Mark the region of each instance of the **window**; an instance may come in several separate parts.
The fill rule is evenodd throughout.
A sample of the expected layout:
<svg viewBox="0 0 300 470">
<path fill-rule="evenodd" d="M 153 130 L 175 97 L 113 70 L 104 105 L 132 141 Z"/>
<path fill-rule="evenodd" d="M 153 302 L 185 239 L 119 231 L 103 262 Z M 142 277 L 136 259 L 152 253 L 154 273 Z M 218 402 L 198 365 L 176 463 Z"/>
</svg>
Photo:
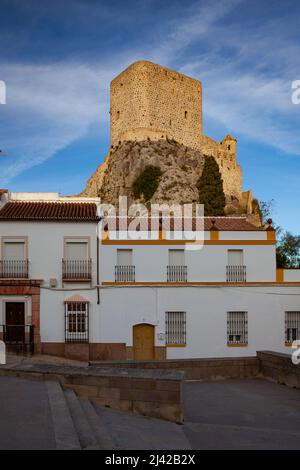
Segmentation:
<svg viewBox="0 0 300 470">
<path fill-rule="evenodd" d="M 131 266 L 132 264 L 132 251 L 131 249 L 127 250 L 128 249 L 118 249 L 117 252 L 117 265 L 120 266 Z"/>
<path fill-rule="evenodd" d="M 66 259 L 69 260 L 84 260 L 88 259 L 88 242 L 86 241 L 66 241 Z"/>
<path fill-rule="evenodd" d="M 185 112 L 185 118 L 187 118 L 187 114 L 188 114 L 186 110 Z"/>
<path fill-rule="evenodd" d="M 65 307 L 65 341 L 72 343 L 84 343 L 88 342 L 89 338 L 89 324 L 88 317 L 89 319 L 88 310 L 89 304 L 86 302 L 66 302 Z"/>
<path fill-rule="evenodd" d="M 62 275 L 64 281 L 71 281 L 73 280 L 85 282 L 91 280 L 92 274 L 92 263 L 89 257 L 89 239 L 79 239 L 74 237 L 74 239 L 70 238 L 65 240 L 64 258 L 62 264 Z"/>
<path fill-rule="evenodd" d="M 132 249 L 117 249 L 117 264 L 115 267 L 115 282 L 135 282 L 135 266 L 132 265 Z"/>
<path fill-rule="evenodd" d="M 0 277 L 9 278 L 28 278 L 28 260 L 26 259 L 27 255 L 27 246 L 25 240 L 9 239 L 2 239 L 2 259 L 0 262 Z"/>
<path fill-rule="evenodd" d="M 228 265 L 235 266 L 242 266 L 243 264 L 243 250 L 228 250 Z"/>
<path fill-rule="evenodd" d="M 228 250 L 228 264 L 226 268 L 226 282 L 246 282 L 246 266 L 244 266 L 244 257 L 243 250 Z"/>
<path fill-rule="evenodd" d="M 2 255 L 4 260 L 24 260 L 25 258 L 25 243 L 23 240 L 22 242 L 16 241 L 4 241 L 3 246 L 3 251 Z"/>
<path fill-rule="evenodd" d="M 185 255 L 184 250 L 169 250 L 169 264 L 167 267 L 167 282 L 187 282 L 187 267 L 185 264 Z"/>
<path fill-rule="evenodd" d="M 244 345 L 248 344 L 248 323 L 247 312 L 243 311 L 238 311 L 234 312 L 230 311 L 232 312 L 227 312 L 227 345 Z"/>
<path fill-rule="evenodd" d="M 170 312 L 166 312 L 165 322 L 166 340 L 167 346 L 174 346 L 179 345 L 186 346 L 186 312 L 180 311 Z"/>
<path fill-rule="evenodd" d="M 183 266 L 185 262 L 184 251 L 185 250 L 169 250 L 169 265 L 172 266 Z"/>
<path fill-rule="evenodd" d="M 285 312 L 285 339 L 286 343 L 291 343 L 296 340 L 300 340 L 300 311 L 289 311 Z"/>
</svg>

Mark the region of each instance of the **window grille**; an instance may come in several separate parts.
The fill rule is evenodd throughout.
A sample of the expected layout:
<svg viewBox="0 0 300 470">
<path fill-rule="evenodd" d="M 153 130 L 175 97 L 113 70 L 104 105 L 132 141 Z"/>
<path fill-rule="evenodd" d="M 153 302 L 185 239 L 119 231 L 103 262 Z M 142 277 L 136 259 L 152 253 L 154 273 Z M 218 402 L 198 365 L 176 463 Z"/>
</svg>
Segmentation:
<svg viewBox="0 0 300 470">
<path fill-rule="evenodd" d="M 165 326 L 166 336 L 166 344 L 171 345 L 186 345 L 186 312 L 180 311 L 175 312 L 166 312 L 166 316 L 165 320 L 166 324 Z"/>
<path fill-rule="evenodd" d="M 285 314 L 285 340 L 286 342 L 291 343 L 296 340 L 300 340 L 300 311 L 286 311 Z"/>
<path fill-rule="evenodd" d="M 227 312 L 227 344 L 248 344 L 248 317 L 247 312 L 243 311 L 238 311 L 234 312 Z"/>
<path fill-rule="evenodd" d="M 89 340 L 89 304 L 82 302 L 67 302 L 65 305 L 65 341 L 69 343 L 87 343 Z"/>
</svg>

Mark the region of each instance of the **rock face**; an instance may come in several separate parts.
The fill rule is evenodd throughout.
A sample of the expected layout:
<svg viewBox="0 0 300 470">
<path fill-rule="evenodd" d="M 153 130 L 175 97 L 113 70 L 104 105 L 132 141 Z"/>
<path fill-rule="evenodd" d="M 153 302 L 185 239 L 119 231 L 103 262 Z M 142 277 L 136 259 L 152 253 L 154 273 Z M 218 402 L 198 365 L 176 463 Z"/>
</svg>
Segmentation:
<svg viewBox="0 0 300 470">
<path fill-rule="evenodd" d="M 204 157 L 199 151 L 191 149 L 174 141 L 162 140 L 152 141 L 147 140 L 139 142 L 126 141 L 111 149 L 103 164 L 99 166 L 88 182 L 81 196 L 100 196 L 102 201 L 107 203 L 116 204 L 120 195 L 126 195 L 130 203 L 133 201 L 132 186 L 134 180 L 147 165 L 159 166 L 163 173 L 161 177 L 159 187 L 150 202 L 155 203 L 187 203 L 196 202 L 198 198 L 197 182 L 202 173 L 204 162 Z M 139 202 L 144 202 L 142 198 Z"/>
</svg>

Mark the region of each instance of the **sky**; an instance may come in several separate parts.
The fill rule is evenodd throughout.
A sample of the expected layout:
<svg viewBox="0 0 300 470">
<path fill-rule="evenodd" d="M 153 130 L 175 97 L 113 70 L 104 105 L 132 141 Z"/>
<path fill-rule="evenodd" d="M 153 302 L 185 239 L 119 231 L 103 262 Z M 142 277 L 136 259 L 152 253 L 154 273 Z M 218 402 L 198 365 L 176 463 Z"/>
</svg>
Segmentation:
<svg viewBox="0 0 300 470">
<path fill-rule="evenodd" d="M 5 153 L 0 158 L 0 187 L 16 191 L 57 191 L 63 194 L 77 194 L 83 189 L 88 178 L 103 160 L 109 148 L 109 85 L 111 80 L 135 60 L 149 60 L 191 76 L 202 81 L 204 133 L 219 142 L 228 132 L 238 139 L 238 160 L 243 170 L 243 191 L 252 188 L 254 196 L 263 201 L 275 200 L 273 215 L 275 222 L 295 234 L 300 234 L 300 105 L 292 102 L 292 83 L 300 78 L 300 1 L 293 0 L 163 0 L 0 0 L 0 79 L 6 83 L 6 105 L 0 104 L 0 148 Z"/>
</svg>

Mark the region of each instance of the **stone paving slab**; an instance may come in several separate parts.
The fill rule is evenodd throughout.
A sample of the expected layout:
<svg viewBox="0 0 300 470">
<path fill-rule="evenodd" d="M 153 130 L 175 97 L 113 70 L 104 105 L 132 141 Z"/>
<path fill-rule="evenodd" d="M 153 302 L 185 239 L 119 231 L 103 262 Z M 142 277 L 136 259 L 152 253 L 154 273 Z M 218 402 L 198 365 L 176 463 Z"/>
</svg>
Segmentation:
<svg viewBox="0 0 300 470">
<path fill-rule="evenodd" d="M 300 449 L 300 391 L 262 379 L 236 380 L 232 379 L 216 382 L 186 382 L 183 387 L 183 392 L 185 423 L 184 428 L 186 434 L 194 449 Z"/>
<path fill-rule="evenodd" d="M 21 449 L 55 449 L 56 445 L 53 428 L 51 413 L 46 386 L 45 382 L 38 382 L 10 377 L 0 377 L 0 449 L 12 450 Z"/>
</svg>

